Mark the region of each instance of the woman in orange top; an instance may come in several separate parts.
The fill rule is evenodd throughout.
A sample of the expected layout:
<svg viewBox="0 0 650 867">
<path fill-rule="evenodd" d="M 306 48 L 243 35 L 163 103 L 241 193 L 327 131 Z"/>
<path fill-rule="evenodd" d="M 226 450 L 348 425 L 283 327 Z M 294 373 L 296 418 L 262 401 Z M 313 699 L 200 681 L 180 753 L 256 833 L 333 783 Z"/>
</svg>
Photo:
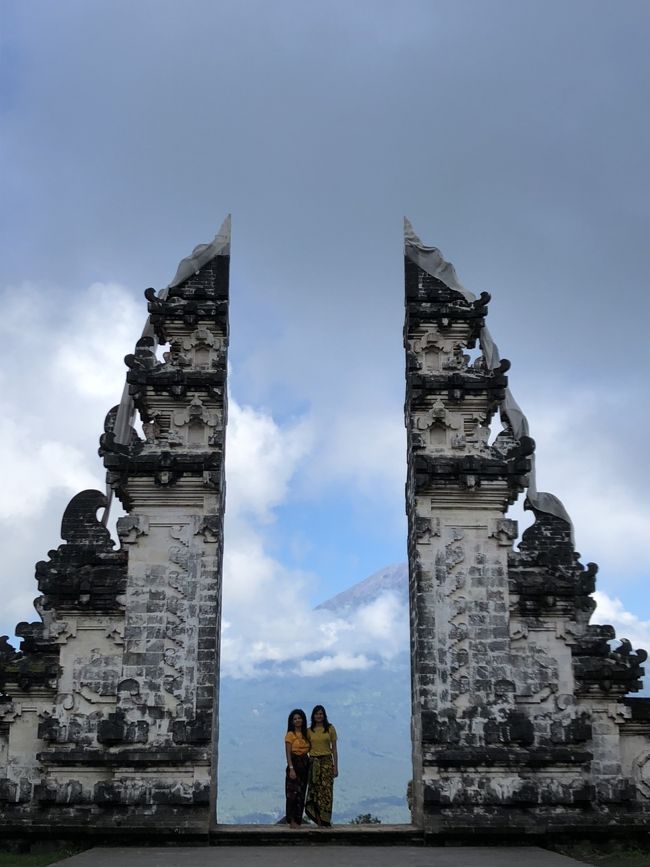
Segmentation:
<svg viewBox="0 0 650 867">
<path fill-rule="evenodd" d="M 289 713 L 287 732 L 285 736 L 285 750 L 287 765 L 285 782 L 286 804 L 286 819 L 292 828 L 298 828 L 302 822 L 306 792 L 309 775 L 309 761 L 308 754 L 310 745 L 307 733 L 307 722 L 305 712 L 301 709 L 294 709 Z"/>
</svg>

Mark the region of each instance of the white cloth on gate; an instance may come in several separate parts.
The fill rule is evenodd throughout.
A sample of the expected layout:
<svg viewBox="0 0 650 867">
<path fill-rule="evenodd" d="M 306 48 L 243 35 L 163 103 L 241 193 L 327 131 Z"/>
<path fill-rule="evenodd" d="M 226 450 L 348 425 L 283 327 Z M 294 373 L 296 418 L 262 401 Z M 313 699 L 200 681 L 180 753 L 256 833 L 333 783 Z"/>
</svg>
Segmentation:
<svg viewBox="0 0 650 867">
<path fill-rule="evenodd" d="M 174 278 L 158 295 L 159 300 L 165 300 L 170 290 L 200 271 L 202 267 L 217 256 L 226 256 L 230 254 L 231 234 L 231 215 L 227 214 L 212 243 L 196 245 L 191 254 L 180 261 Z M 115 442 L 125 445 L 129 445 L 135 414 L 135 407 L 126 382 L 124 386 L 114 425 L 113 434 Z M 150 317 L 148 314 L 140 339 L 150 336 L 153 340 L 153 352 L 157 349 L 158 343 Z M 101 522 L 107 524 L 113 496 L 112 488 L 107 484 L 107 505 Z"/>
<path fill-rule="evenodd" d="M 404 230 L 405 250 L 407 257 L 413 261 L 424 271 L 442 282 L 451 289 L 460 293 L 470 303 L 476 300 L 474 295 L 463 287 L 458 279 L 453 265 L 445 260 L 438 248 L 424 245 L 413 229 L 412 225 L 408 219 L 404 216 Z"/>
<path fill-rule="evenodd" d="M 416 264 L 426 273 L 442 282 L 450 289 L 459 293 L 467 302 L 473 303 L 477 297 L 464 288 L 458 279 L 454 266 L 446 261 L 438 248 L 426 246 L 415 232 L 409 220 L 404 217 L 404 246 L 405 256 Z M 531 457 L 531 466 L 527 496 L 533 507 L 544 513 L 553 515 L 566 521 L 571 528 L 571 533 L 573 538 L 573 525 L 566 509 L 560 500 L 553 494 L 537 491 L 535 457 L 534 453 Z M 530 435 L 528 420 L 510 391 L 507 387 L 500 405 L 501 418 L 506 418 L 517 440 Z M 491 370 L 499 368 L 501 360 L 498 348 L 487 327 L 483 326 L 479 335 L 479 340 L 487 368 Z"/>
</svg>

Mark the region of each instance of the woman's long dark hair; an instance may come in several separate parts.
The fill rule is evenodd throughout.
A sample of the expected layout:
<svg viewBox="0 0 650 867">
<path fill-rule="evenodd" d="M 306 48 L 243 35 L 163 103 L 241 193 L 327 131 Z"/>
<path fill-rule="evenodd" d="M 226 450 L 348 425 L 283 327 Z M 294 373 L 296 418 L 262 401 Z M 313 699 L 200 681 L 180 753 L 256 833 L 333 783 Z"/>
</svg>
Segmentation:
<svg viewBox="0 0 650 867">
<path fill-rule="evenodd" d="M 324 707 L 321 705 L 316 705 L 313 709 L 311 715 L 311 725 L 312 731 L 314 728 L 314 716 L 317 711 L 322 711 L 324 719 L 323 720 L 323 730 L 328 733 L 330 724 L 327 717 L 327 714 Z"/>
<path fill-rule="evenodd" d="M 307 741 L 309 740 L 307 734 L 307 720 L 305 712 L 301 709 L 293 709 L 289 714 L 287 732 L 294 732 L 294 727 L 292 719 L 294 715 L 299 715 L 301 718 L 301 733 L 303 738 Z"/>
</svg>

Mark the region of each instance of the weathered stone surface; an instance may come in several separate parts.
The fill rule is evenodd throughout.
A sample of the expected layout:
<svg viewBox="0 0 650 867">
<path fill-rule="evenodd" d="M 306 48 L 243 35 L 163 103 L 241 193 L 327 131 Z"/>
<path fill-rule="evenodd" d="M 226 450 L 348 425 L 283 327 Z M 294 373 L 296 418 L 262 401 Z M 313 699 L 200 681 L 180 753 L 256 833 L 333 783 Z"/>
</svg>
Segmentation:
<svg viewBox="0 0 650 867">
<path fill-rule="evenodd" d="M 144 440 L 131 428 L 126 442 L 118 442 L 115 433 L 117 407 L 108 413 L 100 445 L 108 482 L 129 513 L 118 521 L 119 548 L 96 515 L 108 502 L 99 491 L 85 491 L 73 498 L 64 514 L 61 533 L 65 542 L 35 566 L 41 596 L 35 604 L 42 621 L 18 626 L 20 652 L 0 638 L 0 755 L 7 759 L 0 769 L 0 834 L 53 825 L 59 835 L 85 829 L 100 834 L 111 828 L 131 832 L 168 828 L 181 836 L 209 833 L 219 649 L 226 407 L 228 255 L 219 255 L 161 299 L 147 289 L 149 309 L 159 341 L 171 344 L 160 362 L 151 338 L 143 337 L 126 360 L 129 389 L 143 423 Z"/>
<path fill-rule="evenodd" d="M 606 626 L 590 625 L 597 566 L 581 564 L 567 519 L 542 511 L 532 489 L 527 504 L 536 519 L 513 552 L 518 527 L 505 513 L 529 483 L 535 442 L 508 422 L 493 441 L 490 424 L 507 391 L 508 361 L 474 351 L 484 337 L 489 295 L 473 300 L 427 273 L 407 257 L 405 323 L 408 535 L 412 670 L 413 820 L 429 835 L 546 833 L 647 828 L 650 817 L 650 700 L 625 697 L 640 687 L 646 655 Z M 99 491 L 84 491 L 72 499 L 62 519 L 63 543 L 36 566 L 39 622 L 18 624 L 19 651 L 0 636 L 0 834 L 39 831 L 149 834 L 165 829 L 181 836 L 207 835 L 213 811 L 222 554 L 228 327 L 228 256 L 219 254 L 166 293 L 145 292 L 154 333 L 166 349 L 159 360 L 150 328 L 126 359 L 128 391 L 141 418 L 144 437 L 117 422 L 118 408 L 109 411 L 99 445 L 109 484 L 129 513 L 118 521 L 119 548 L 97 517 L 107 500 Z"/>
<path fill-rule="evenodd" d="M 49 552 L 50 561 L 41 561 L 36 564 L 36 575 L 39 589 L 43 594 L 43 606 L 46 610 L 68 607 L 97 612 L 121 610 L 127 581 L 127 551 L 115 549 L 109 533 L 97 518 L 98 510 L 107 507 L 106 497 L 98 491 L 88 490 L 74 496 L 66 509 L 62 520 L 61 534 L 66 543 Z"/>
<path fill-rule="evenodd" d="M 405 257 L 406 422 L 408 439 L 406 506 L 408 516 L 412 667 L 413 821 L 433 833 L 544 833 L 597 827 L 604 819 L 615 827 L 631 827 L 650 820 L 650 701 L 622 700 L 626 693 L 640 688 L 646 654 L 624 641 L 613 647 L 614 629 L 588 624 L 594 607 L 596 564 L 582 565 L 573 547 L 571 527 L 564 519 L 533 509 L 536 521 L 525 531 L 517 552 L 511 551 L 517 524 L 505 516 L 507 508 L 527 486 L 535 442 L 526 435 L 515 437 L 506 416 L 504 430 L 491 442 L 490 422 L 506 392 L 509 363 L 503 360 L 491 371 L 483 356 L 471 357 L 484 327 L 489 295 L 472 302 Z"/>
</svg>

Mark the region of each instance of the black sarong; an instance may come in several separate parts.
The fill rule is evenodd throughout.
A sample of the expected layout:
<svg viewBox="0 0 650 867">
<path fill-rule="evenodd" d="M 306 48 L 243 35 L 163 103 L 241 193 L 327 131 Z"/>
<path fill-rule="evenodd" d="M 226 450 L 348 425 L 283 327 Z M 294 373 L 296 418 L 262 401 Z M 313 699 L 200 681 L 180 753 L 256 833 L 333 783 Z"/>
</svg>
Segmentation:
<svg viewBox="0 0 650 867">
<path fill-rule="evenodd" d="M 309 759 L 307 755 L 300 755 L 292 754 L 292 762 L 295 773 L 295 778 L 290 777 L 288 765 L 287 767 L 285 781 L 286 805 L 286 818 L 288 823 L 294 822 L 298 824 L 302 824 L 306 791 L 309 777 Z"/>
</svg>

